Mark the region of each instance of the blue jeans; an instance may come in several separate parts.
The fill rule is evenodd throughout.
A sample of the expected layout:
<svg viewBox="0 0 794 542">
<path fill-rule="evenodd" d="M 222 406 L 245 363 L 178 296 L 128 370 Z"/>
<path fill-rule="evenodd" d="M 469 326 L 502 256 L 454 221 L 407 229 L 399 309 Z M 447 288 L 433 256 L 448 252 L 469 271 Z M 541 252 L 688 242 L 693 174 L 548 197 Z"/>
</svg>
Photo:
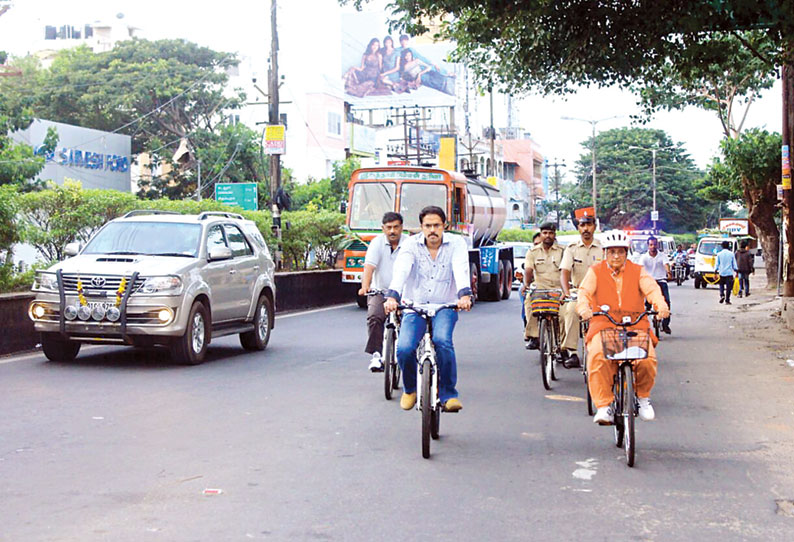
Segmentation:
<svg viewBox="0 0 794 542">
<path fill-rule="evenodd" d="M 749 273 L 745 272 L 738 272 L 739 283 L 740 285 L 739 293 L 745 295 L 749 294 Z"/>
<path fill-rule="evenodd" d="M 445 309 L 438 312 L 433 319 L 433 337 L 439 373 L 439 398 L 442 403 L 451 398 L 457 397 L 458 393 L 455 388 L 457 378 L 456 361 L 452 337 L 458 315 L 455 310 Z M 404 393 L 416 393 L 417 381 L 417 365 L 416 350 L 426 330 L 426 321 L 414 312 L 406 311 L 403 315 L 397 346 L 397 359 L 403 374 Z"/>
</svg>

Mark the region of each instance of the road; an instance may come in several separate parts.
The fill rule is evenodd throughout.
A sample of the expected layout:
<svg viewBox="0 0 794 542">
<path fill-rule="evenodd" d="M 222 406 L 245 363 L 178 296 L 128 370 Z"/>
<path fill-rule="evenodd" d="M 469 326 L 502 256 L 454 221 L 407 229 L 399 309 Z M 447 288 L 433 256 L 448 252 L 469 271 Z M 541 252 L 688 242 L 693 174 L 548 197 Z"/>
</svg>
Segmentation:
<svg viewBox="0 0 794 542">
<path fill-rule="evenodd" d="M 653 398 L 658 420 L 638 425 L 637 467 L 628 469 L 609 429 L 595 426 L 586 414 L 580 373 L 564 370 L 553 392 L 543 392 L 536 354 L 522 349 L 518 299 L 480 305 L 461 317 L 456 333 L 462 413 L 442 416 L 441 440 L 433 443 L 431 460 L 420 457 L 420 416 L 382 398 L 381 378 L 366 371 L 364 312 L 351 306 L 278 318 L 268 350 L 257 354 L 244 353 L 233 336 L 213 343 L 207 363 L 193 368 L 173 365 L 164 351 L 102 347 L 87 348 L 74 363 L 49 363 L 39 354 L 0 360 L 0 541 L 383 540 L 709 540 L 794 540 L 794 476 L 789 464 L 794 453 L 794 370 L 776 356 L 792 343 L 761 302 L 771 299 L 760 294 L 727 307 L 717 304 L 715 290 L 694 290 L 691 282 L 673 288 L 673 334 L 660 344 L 660 372 Z"/>
</svg>

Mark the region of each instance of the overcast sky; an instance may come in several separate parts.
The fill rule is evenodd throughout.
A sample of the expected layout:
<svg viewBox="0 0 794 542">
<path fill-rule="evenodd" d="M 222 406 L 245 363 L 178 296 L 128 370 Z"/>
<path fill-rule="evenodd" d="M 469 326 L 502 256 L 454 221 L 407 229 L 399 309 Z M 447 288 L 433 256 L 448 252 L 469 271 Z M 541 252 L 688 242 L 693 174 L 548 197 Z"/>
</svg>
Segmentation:
<svg viewBox="0 0 794 542">
<path fill-rule="evenodd" d="M 261 78 L 266 72 L 266 60 L 269 49 L 269 2 L 265 0 L 225 0 L 221 3 L 173 2 L 158 0 L 16 0 L 15 5 L 0 18 L 0 48 L 15 54 L 23 54 L 36 48 L 42 39 L 44 25 L 81 25 L 99 20 L 109 22 L 122 13 L 125 23 L 142 29 L 145 38 L 184 38 L 220 51 L 237 52 L 246 57 L 254 68 L 261 66 Z M 562 116 L 595 119 L 623 116 L 597 124 L 598 131 L 628 125 L 629 116 L 637 112 L 635 97 L 618 89 L 584 90 L 566 98 L 528 97 L 518 101 L 521 125 L 543 149 L 544 154 L 550 161 L 559 160 L 572 164 L 585 150 L 579 144 L 590 136 L 591 127 L 589 123 L 560 120 Z M 282 0 L 279 4 L 280 65 L 287 77 L 291 92 L 300 92 L 302 86 L 317 78 L 319 70 L 335 80 L 339 74 L 341 32 L 339 26 L 341 9 L 336 0 Z M 691 108 L 683 112 L 664 113 L 645 126 L 666 130 L 674 141 L 683 143 L 699 167 L 704 167 L 717 152 L 722 130 L 715 114 Z M 779 83 L 753 104 L 745 127 L 761 126 L 779 133 L 781 121 L 781 93 Z M 497 127 L 506 125 L 505 108 L 497 103 Z"/>
</svg>

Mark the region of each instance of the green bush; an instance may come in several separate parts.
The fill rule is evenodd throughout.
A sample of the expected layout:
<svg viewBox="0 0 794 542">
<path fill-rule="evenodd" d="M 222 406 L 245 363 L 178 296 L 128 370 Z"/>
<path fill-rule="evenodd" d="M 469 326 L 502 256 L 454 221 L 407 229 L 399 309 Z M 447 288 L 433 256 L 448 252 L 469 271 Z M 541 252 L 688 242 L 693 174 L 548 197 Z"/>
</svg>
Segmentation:
<svg viewBox="0 0 794 542">
<path fill-rule="evenodd" d="M 532 242 L 532 239 L 537 230 L 523 229 L 503 229 L 496 239 L 500 242 Z M 578 234 L 578 231 L 557 231 L 557 236 L 572 234 Z"/>
<path fill-rule="evenodd" d="M 10 261 L 0 265 L 0 293 L 19 292 L 29 291 L 32 285 L 35 273 L 35 269 L 41 266 L 33 267 L 21 273 Z"/>
</svg>

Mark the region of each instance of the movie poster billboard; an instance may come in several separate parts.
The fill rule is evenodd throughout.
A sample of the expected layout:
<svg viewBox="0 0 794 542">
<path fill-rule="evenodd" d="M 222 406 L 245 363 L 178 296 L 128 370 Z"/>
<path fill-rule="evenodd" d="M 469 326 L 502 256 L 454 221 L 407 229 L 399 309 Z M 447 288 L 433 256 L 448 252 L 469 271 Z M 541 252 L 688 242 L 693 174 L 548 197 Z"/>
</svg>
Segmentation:
<svg viewBox="0 0 794 542">
<path fill-rule="evenodd" d="M 430 39 L 424 37 L 416 38 L 403 33 L 389 31 L 385 12 L 359 12 L 342 14 L 342 57 L 341 75 L 346 101 L 356 108 L 451 106 L 455 104 L 456 87 L 459 65 L 445 61 L 453 45 L 448 42 L 433 43 Z"/>
</svg>

